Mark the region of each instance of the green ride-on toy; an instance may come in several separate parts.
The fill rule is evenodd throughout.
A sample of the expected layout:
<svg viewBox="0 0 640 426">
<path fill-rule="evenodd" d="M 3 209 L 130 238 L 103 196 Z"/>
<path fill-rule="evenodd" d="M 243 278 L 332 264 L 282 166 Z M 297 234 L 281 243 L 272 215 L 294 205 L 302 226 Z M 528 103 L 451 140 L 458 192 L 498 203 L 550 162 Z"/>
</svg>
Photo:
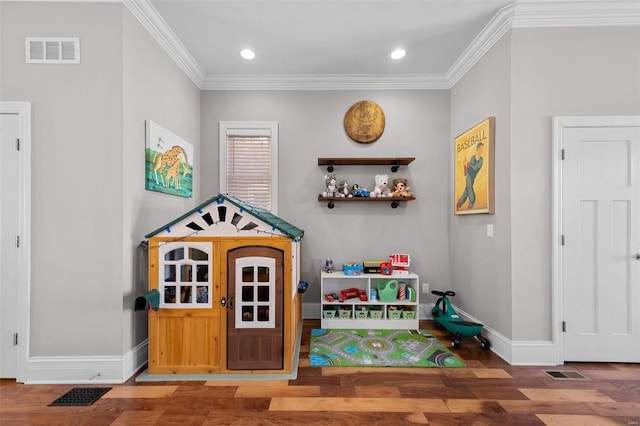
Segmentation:
<svg viewBox="0 0 640 426">
<path fill-rule="evenodd" d="M 458 349 L 461 345 L 461 341 L 463 337 L 476 337 L 480 342 L 483 349 L 487 351 L 490 347 L 490 341 L 481 335 L 483 328 L 483 324 L 476 323 L 463 320 L 456 312 L 451 305 L 448 296 L 454 297 L 456 292 L 450 291 L 441 292 L 434 289 L 431 293 L 439 297 L 431 311 L 433 319 L 438 327 L 446 329 L 452 336 L 452 347 Z"/>
</svg>

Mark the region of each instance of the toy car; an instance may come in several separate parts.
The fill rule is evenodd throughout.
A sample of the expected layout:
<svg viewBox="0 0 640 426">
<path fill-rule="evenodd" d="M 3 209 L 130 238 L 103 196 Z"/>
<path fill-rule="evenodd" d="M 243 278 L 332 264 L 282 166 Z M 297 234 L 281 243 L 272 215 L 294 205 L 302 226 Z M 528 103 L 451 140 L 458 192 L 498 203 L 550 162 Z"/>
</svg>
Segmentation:
<svg viewBox="0 0 640 426">
<path fill-rule="evenodd" d="M 476 337 L 480 342 L 483 349 L 488 350 L 490 347 L 490 341 L 481 335 L 483 328 L 483 324 L 476 323 L 463 320 L 456 312 L 449 301 L 448 296 L 455 296 L 455 292 L 449 291 L 444 292 L 435 290 L 431 293 L 440 297 L 438 298 L 431 312 L 436 325 L 445 329 L 452 335 L 452 347 L 456 349 L 461 346 L 462 337 Z"/>
</svg>

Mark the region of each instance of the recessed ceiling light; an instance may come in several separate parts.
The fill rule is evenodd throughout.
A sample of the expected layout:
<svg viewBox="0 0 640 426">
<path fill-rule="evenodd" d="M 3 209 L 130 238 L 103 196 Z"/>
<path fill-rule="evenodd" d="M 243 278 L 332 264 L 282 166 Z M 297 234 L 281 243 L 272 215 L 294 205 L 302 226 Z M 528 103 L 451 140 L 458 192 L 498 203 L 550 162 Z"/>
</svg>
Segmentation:
<svg viewBox="0 0 640 426">
<path fill-rule="evenodd" d="M 397 60 L 401 59 L 406 55 L 406 51 L 403 49 L 397 49 L 393 51 L 390 56 L 392 59 Z"/>
<path fill-rule="evenodd" d="M 255 54 L 252 50 L 248 49 L 243 49 L 240 53 L 240 54 L 244 59 L 248 60 L 252 60 L 255 58 Z"/>
</svg>

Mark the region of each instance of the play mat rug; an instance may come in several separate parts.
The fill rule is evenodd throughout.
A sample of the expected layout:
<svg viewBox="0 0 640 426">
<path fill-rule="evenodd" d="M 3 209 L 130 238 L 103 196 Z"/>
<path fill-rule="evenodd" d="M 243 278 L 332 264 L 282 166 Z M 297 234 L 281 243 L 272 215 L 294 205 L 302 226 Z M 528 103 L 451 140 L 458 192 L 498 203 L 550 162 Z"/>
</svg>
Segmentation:
<svg viewBox="0 0 640 426">
<path fill-rule="evenodd" d="M 465 367 L 464 363 L 452 353 L 436 338 L 427 330 L 376 330 L 354 329 L 312 329 L 311 334 L 310 359 L 310 366 L 381 366 L 404 367 Z"/>
</svg>

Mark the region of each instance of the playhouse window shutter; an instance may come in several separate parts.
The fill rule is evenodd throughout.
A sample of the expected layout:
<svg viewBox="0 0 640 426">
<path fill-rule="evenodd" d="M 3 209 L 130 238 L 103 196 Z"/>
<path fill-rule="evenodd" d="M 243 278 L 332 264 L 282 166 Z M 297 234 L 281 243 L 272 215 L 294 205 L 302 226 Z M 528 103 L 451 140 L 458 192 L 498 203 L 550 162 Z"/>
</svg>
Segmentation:
<svg viewBox="0 0 640 426">
<path fill-rule="evenodd" d="M 263 129 L 229 129 L 227 133 L 226 188 L 228 194 L 271 211 L 272 189 L 272 140 L 270 131 Z"/>
</svg>

